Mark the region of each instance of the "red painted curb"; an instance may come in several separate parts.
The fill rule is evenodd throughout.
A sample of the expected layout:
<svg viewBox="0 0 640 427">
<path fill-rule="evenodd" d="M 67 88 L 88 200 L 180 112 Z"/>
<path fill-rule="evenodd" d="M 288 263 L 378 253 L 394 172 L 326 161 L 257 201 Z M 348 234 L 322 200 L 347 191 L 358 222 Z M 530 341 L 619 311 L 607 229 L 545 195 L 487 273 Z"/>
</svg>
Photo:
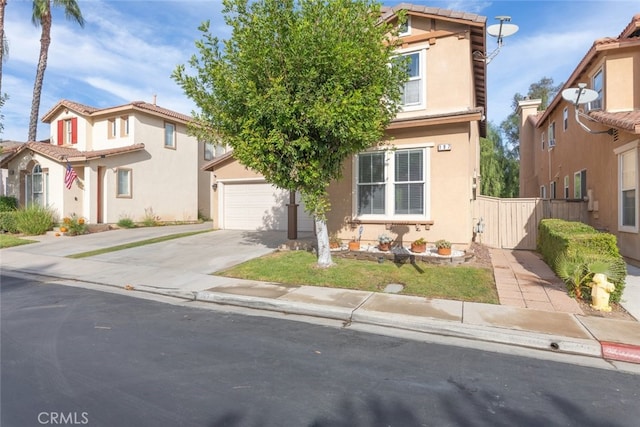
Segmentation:
<svg viewBox="0 0 640 427">
<path fill-rule="evenodd" d="M 607 359 L 640 364 L 640 346 L 610 342 L 601 342 L 602 352 L 604 358 Z"/>
</svg>

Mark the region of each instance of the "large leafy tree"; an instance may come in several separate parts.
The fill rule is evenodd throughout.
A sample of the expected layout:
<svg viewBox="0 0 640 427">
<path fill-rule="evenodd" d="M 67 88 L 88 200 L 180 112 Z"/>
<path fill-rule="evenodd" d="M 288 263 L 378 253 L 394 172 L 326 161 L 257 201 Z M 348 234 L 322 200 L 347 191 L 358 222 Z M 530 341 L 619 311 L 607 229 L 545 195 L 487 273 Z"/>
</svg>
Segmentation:
<svg viewBox="0 0 640 427">
<path fill-rule="evenodd" d="M 222 43 L 210 33 L 208 22 L 200 26 L 203 38 L 195 43 L 200 52 L 189 63 L 196 75 L 189 75 L 184 65 L 178 66 L 172 76 L 201 110 L 195 114 L 194 131 L 202 139 L 221 137 L 234 148 L 234 156 L 239 162 L 263 175 L 266 180 L 281 188 L 300 191 L 307 210 L 315 219 L 318 243 L 318 266 L 332 266 L 325 215 L 330 208 L 327 193 L 328 184 L 341 176 L 343 162 L 352 155 L 379 143 L 389 122 L 397 114 L 402 84 L 406 79 L 406 67 L 390 67 L 397 41 L 390 25 L 380 22 L 380 4 L 369 0 L 225 0 L 223 13 L 233 35 Z"/>
<path fill-rule="evenodd" d="M 487 138 L 481 138 L 481 194 L 498 197 L 509 198 L 517 197 L 519 193 L 519 118 L 517 113 L 518 103 L 526 98 L 542 100 L 539 110 L 544 110 L 562 87 L 562 83 L 555 86 L 552 78 L 544 77 L 537 82 L 531 84 L 526 96 L 519 93 L 515 94 L 512 101 L 512 113 L 500 123 L 499 130 L 490 123 Z"/>
<path fill-rule="evenodd" d="M 67 19 L 77 22 L 82 27 L 84 27 L 84 20 L 79 6 L 76 0 L 33 0 L 32 18 L 32 22 L 36 27 L 41 26 L 40 52 L 39 57 L 34 85 L 28 135 L 28 141 L 36 141 L 37 126 L 39 110 L 45 70 L 47 65 L 49 47 L 51 42 L 51 30 L 52 22 L 51 5 L 63 8 Z"/>
</svg>

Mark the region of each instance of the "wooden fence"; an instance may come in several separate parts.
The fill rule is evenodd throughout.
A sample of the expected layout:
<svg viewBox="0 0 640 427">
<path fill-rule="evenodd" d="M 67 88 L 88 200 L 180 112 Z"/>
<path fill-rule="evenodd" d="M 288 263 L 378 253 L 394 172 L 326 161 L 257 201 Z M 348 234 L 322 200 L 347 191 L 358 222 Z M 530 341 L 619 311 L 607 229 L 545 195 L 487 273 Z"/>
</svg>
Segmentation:
<svg viewBox="0 0 640 427">
<path fill-rule="evenodd" d="M 524 198 L 504 199 L 485 196 L 478 196 L 476 205 L 476 209 L 474 213 L 475 221 L 482 224 L 482 232 L 476 234 L 476 240 L 491 247 L 532 250 L 536 248 L 538 225 L 542 218 L 557 218 L 574 221 L 587 222 L 587 203 L 580 201 L 554 200 L 535 198 Z"/>
</svg>

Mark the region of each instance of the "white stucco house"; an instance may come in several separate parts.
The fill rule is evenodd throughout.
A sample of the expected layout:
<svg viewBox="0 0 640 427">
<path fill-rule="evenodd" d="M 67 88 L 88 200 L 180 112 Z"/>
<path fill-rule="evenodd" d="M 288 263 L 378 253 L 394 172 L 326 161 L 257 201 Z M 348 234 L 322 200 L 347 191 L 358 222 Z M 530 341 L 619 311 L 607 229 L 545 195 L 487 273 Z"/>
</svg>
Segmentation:
<svg viewBox="0 0 640 427">
<path fill-rule="evenodd" d="M 50 124 L 50 135 L 46 141 L 22 143 L 6 151 L 0 163 L 0 167 L 6 170 L 5 194 L 17 197 L 21 206 L 36 204 L 51 207 L 61 218 L 74 214 L 84 217 L 90 223 L 115 223 L 124 217 L 139 221 L 151 213 L 162 221 L 195 221 L 200 216 L 211 217 L 211 178 L 209 173 L 201 170 L 202 166 L 213 158 L 214 148 L 211 144 L 201 142 L 186 132 L 191 117 L 150 103 L 139 101 L 108 108 L 95 108 L 67 100 L 61 100 L 42 117 L 43 122 Z M 71 183 L 65 181 L 68 166 L 78 175 Z"/>
</svg>

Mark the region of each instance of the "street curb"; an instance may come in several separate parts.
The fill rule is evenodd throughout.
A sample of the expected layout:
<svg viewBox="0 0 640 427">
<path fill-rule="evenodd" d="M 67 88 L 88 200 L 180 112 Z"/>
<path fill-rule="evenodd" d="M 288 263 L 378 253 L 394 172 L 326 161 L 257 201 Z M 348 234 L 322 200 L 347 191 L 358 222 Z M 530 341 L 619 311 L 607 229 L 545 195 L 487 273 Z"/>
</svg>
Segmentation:
<svg viewBox="0 0 640 427">
<path fill-rule="evenodd" d="M 603 341 L 601 342 L 602 352 L 602 357 L 605 359 L 640 364 L 640 346 Z"/>
<path fill-rule="evenodd" d="M 341 320 L 347 322 L 389 327 L 438 335 L 455 337 L 543 350 L 560 353 L 602 358 L 602 350 L 599 342 L 591 339 L 571 338 L 547 334 L 493 327 L 471 325 L 458 322 L 390 313 L 384 313 L 374 312 L 363 309 L 351 309 L 263 298 L 241 295 L 216 293 L 208 291 L 201 291 L 196 293 L 196 300 L 226 305 L 230 305 L 256 309 Z"/>
<path fill-rule="evenodd" d="M 537 349 L 567 354 L 574 354 L 595 357 L 601 357 L 601 345 L 596 341 L 589 339 L 572 338 L 554 335 L 496 327 L 472 325 L 459 322 L 419 318 L 412 316 L 398 314 L 378 313 L 357 310 L 352 317 L 352 322 L 364 323 L 379 326 L 384 326 L 434 334 L 517 346 Z"/>
<path fill-rule="evenodd" d="M 279 312 L 340 320 L 347 322 L 351 320 L 353 309 L 329 306 L 323 306 L 312 304 L 297 302 L 292 302 L 284 300 L 272 299 L 233 294 L 226 294 L 204 291 L 198 291 L 195 296 L 197 301 L 203 301 L 226 305 L 231 305 L 249 308 L 275 311 Z"/>
</svg>

